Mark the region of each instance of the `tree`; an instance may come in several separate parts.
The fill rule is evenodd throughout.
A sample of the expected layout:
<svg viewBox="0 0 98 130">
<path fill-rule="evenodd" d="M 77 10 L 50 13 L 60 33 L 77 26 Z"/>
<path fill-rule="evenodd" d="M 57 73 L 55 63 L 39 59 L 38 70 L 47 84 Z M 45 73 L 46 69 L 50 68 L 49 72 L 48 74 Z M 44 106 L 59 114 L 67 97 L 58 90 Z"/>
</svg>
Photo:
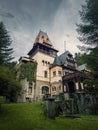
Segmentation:
<svg viewBox="0 0 98 130">
<path fill-rule="evenodd" d="M 91 73 L 94 78 L 94 80 L 93 85 L 94 83 L 96 90 L 98 87 L 98 83 L 97 85 L 98 81 L 98 0 L 86 0 L 85 6 L 84 4 L 82 7 L 82 11 L 80 11 L 80 15 L 82 23 L 81 23 L 77 25 L 78 27 L 78 29 L 77 30 L 80 36 L 79 38 L 82 43 L 84 44 L 84 48 L 87 44 L 88 46 L 89 47 L 85 47 L 89 50 L 90 50 L 88 54 L 85 55 L 85 60 L 89 68 L 91 69 L 92 73 Z"/>
<path fill-rule="evenodd" d="M 15 62 L 11 62 L 12 58 L 13 59 L 12 55 L 13 51 L 13 48 L 10 47 L 12 42 L 10 38 L 10 36 L 9 36 L 4 24 L 2 23 L 4 22 L 0 22 L 0 96 L 5 96 L 7 100 L 8 100 L 12 102 L 16 101 L 19 94 L 20 94 L 21 90 L 21 86 L 19 82 L 16 78 L 15 71 L 15 64 L 16 64 Z"/>
<path fill-rule="evenodd" d="M 19 94 L 20 96 L 21 92 L 21 87 L 20 83 L 16 78 L 16 76 L 11 69 L 8 68 L 10 67 L 6 67 L 0 66 L 0 96 L 5 96 L 7 100 L 11 101 L 12 102 L 18 101 L 17 100 Z"/>
<path fill-rule="evenodd" d="M 80 38 L 79 39 L 85 44 L 89 45 L 93 45 L 93 47 L 94 47 L 98 46 L 98 0 L 86 0 L 86 4 L 82 6 L 82 11 L 80 11 L 80 15 L 82 23 L 78 25 L 77 24 L 78 28 L 77 30 L 80 35 Z"/>
<path fill-rule="evenodd" d="M 85 56 L 86 58 L 86 56 L 85 52 L 84 54 L 79 53 L 75 53 L 75 57 L 74 57 L 76 61 L 78 66 L 86 63 Z"/>
<path fill-rule="evenodd" d="M 8 31 L 6 29 L 4 24 L 2 23 L 4 22 L 0 22 L 0 65 L 4 65 L 10 62 L 14 57 L 12 57 L 13 49 L 14 48 L 10 48 L 12 42 L 9 35 L 8 36 Z"/>
</svg>

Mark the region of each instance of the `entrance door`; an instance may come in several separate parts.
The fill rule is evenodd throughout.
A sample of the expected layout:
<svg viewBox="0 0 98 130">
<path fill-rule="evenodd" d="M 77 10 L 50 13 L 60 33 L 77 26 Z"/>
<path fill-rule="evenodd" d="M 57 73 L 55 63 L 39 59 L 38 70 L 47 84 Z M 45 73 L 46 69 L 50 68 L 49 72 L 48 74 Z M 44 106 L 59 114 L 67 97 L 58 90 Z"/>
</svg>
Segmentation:
<svg viewBox="0 0 98 130">
<path fill-rule="evenodd" d="M 69 81 L 71 82 L 68 82 L 68 85 L 69 93 L 71 93 L 75 92 L 75 85 L 73 81 Z"/>
<path fill-rule="evenodd" d="M 43 86 L 42 89 L 42 94 L 49 94 L 49 88 L 47 86 Z"/>
</svg>

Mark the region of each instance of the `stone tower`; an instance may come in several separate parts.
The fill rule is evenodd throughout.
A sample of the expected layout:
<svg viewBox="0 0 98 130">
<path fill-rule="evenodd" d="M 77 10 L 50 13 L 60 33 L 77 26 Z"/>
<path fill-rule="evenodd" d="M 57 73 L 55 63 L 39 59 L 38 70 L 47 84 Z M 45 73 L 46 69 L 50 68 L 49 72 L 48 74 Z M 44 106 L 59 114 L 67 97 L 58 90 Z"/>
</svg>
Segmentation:
<svg viewBox="0 0 98 130">
<path fill-rule="evenodd" d="M 55 49 L 48 36 L 45 32 L 40 31 L 37 36 L 34 43 L 32 48 L 29 52 L 28 54 L 30 59 L 33 59 L 37 61 L 37 67 L 36 82 L 36 89 L 35 93 L 36 97 L 35 96 L 36 100 L 41 100 L 44 94 L 49 94 L 50 92 L 50 73 L 49 69 L 50 71 L 49 66 L 50 68 L 51 64 L 53 64 L 54 58 L 55 58 L 58 51 L 59 50 Z"/>
</svg>

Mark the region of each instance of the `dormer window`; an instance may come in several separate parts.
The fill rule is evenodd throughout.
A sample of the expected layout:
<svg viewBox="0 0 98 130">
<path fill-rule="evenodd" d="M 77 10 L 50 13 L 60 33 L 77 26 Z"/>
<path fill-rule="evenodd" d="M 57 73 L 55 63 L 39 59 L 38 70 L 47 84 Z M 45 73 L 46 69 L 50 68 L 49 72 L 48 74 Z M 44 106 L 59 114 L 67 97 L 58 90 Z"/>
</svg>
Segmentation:
<svg viewBox="0 0 98 130">
<path fill-rule="evenodd" d="M 44 39 L 44 36 L 42 36 L 42 39 Z"/>
<path fill-rule="evenodd" d="M 47 40 L 48 41 L 49 41 L 48 37 Z"/>
<path fill-rule="evenodd" d="M 68 57 L 72 57 L 72 55 L 70 54 L 68 54 Z"/>
</svg>

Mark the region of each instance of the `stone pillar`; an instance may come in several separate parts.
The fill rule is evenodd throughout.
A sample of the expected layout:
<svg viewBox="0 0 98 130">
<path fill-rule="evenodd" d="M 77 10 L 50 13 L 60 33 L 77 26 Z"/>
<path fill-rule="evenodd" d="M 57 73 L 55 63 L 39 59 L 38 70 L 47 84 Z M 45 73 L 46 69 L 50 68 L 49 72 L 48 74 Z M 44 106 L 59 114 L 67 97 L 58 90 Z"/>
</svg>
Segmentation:
<svg viewBox="0 0 98 130">
<path fill-rule="evenodd" d="M 78 90 L 79 89 L 78 82 L 76 82 L 76 90 Z"/>
<path fill-rule="evenodd" d="M 64 92 L 68 91 L 67 90 L 67 86 L 65 84 L 64 86 Z"/>
<path fill-rule="evenodd" d="M 78 86 L 78 90 L 81 90 L 81 86 L 80 77 L 77 78 Z"/>
<path fill-rule="evenodd" d="M 83 83 L 81 83 L 81 88 L 83 91 L 84 88 Z"/>
<path fill-rule="evenodd" d="M 79 84 L 79 90 L 81 90 L 81 85 L 80 80 L 78 84 Z"/>
<path fill-rule="evenodd" d="M 55 105 L 54 98 L 48 98 L 45 103 L 46 115 L 49 119 L 50 118 L 55 119 Z"/>
</svg>

